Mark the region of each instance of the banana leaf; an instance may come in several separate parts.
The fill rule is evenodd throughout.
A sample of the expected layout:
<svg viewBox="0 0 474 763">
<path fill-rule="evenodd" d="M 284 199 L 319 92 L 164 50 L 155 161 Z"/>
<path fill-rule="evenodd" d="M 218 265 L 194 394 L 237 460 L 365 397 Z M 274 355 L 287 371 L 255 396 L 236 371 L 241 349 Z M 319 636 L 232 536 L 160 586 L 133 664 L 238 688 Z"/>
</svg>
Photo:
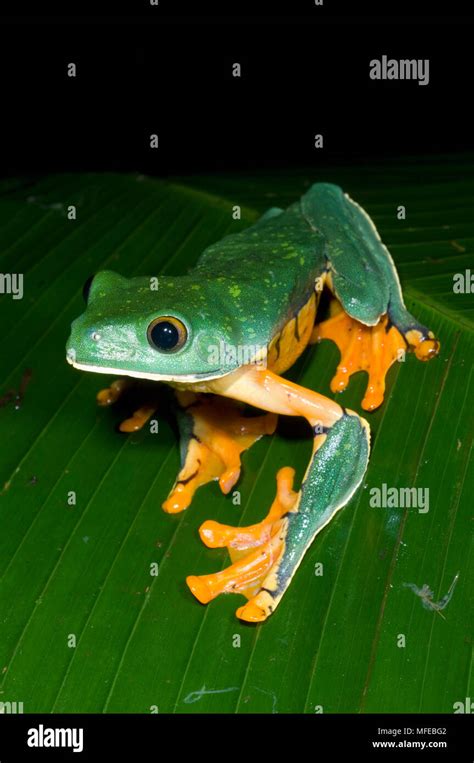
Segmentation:
<svg viewBox="0 0 474 763">
<path fill-rule="evenodd" d="M 375 165 L 259 173 L 158 179 L 139 175 L 69 174 L 11 179 L 0 183 L 0 272 L 24 275 L 22 300 L 0 294 L 1 348 L 0 437 L 0 702 L 23 702 L 24 712 L 244 713 L 451 712 L 469 696 L 472 642 L 471 543 L 473 392 L 472 369 L 474 302 L 472 293 L 453 291 L 453 276 L 472 268 L 474 244 L 474 155 L 421 157 Z M 122 406 L 97 409 L 94 395 L 112 379 L 75 371 L 64 360 L 70 322 L 83 311 L 81 288 L 89 275 L 107 267 L 128 276 L 184 273 L 207 245 L 254 222 L 267 207 L 288 205 L 316 181 L 337 182 L 371 214 L 397 265 L 408 309 L 441 338 L 440 357 L 424 365 L 411 356 L 390 370 L 385 404 L 369 417 L 374 445 L 363 486 L 311 546 L 277 612 L 260 626 L 242 623 L 234 616 L 241 597 L 222 596 L 203 608 L 185 586 L 185 575 L 215 572 L 229 563 L 225 551 L 204 548 L 197 531 L 205 519 L 246 526 L 263 518 L 274 496 L 276 470 L 289 464 L 301 480 L 312 446 L 305 433 L 283 421 L 273 437 L 264 437 L 244 454 L 239 505 L 221 494 L 215 482 L 200 489 L 186 513 L 168 516 L 160 509 L 179 469 L 179 447 L 173 422 L 158 410 L 158 434 L 146 428 L 129 436 L 117 431 L 117 424 L 131 413 Z M 333 398 L 329 385 L 340 355 L 331 342 L 310 347 L 288 375 L 294 380 Z M 383 486 L 429 489 L 429 510 L 371 507 L 371 488 Z M 366 376 L 358 374 L 338 400 L 359 412 Z"/>
</svg>

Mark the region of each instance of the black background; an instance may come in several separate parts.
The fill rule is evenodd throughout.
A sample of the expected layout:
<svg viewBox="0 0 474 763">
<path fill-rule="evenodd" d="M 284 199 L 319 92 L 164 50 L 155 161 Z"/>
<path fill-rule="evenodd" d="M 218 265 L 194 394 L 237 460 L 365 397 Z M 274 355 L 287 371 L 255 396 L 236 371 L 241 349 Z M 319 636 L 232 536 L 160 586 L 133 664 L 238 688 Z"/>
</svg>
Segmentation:
<svg viewBox="0 0 474 763">
<path fill-rule="evenodd" d="M 293 15 L 273 3 L 272 16 L 215 17 L 207 14 L 205 2 L 194 17 L 171 15 L 166 0 L 156 12 L 145 3 L 142 17 L 125 15 L 123 7 L 108 16 L 56 17 L 45 12 L 37 18 L 3 16 L 0 32 L 0 82 L 1 94 L 0 151 L 2 175 L 75 170 L 137 171 L 156 175 L 242 169 L 247 170 L 370 160 L 401 155 L 464 151 L 472 148 L 473 27 L 471 18 L 369 17 L 360 6 L 358 16 L 338 17 L 328 14 L 329 5 L 315 10 L 310 2 L 302 3 L 305 14 L 297 16 L 301 6 L 292 5 Z M 369 61 L 384 55 L 395 58 L 430 59 L 430 83 L 422 87 L 414 81 L 374 81 L 369 78 Z M 324 151 L 314 149 L 314 133 L 324 134 Z M 160 149 L 149 149 L 149 133 L 159 134 Z M 69 78 L 65 72 L 69 61 L 77 64 L 77 78 Z M 232 78 L 232 63 L 242 64 L 242 78 Z M 190 6 L 175 0 L 173 11 Z M 268 3 L 253 4 L 260 12 Z M 89 9 L 87 1 L 81 5 L 84 13 Z"/>
<path fill-rule="evenodd" d="M 277 757 L 282 745 L 282 735 L 289 740 L 296 740 L 301 749 L 318 745 L 313 758 L 335 760 L 342 754 L 348 761 L 358 757 L 363 760 L 372 759 L 379 761 L 455 761 L 459 763 L 472 762 L 472 756 L 469 733 L 472 723 L 472 718 L 461 714 L 394 714 L 390 715 L 360 714 L 312 714 L 298 715 L 285 714 L 261 715 L 244 714 L 234 715 L 166 714 L 65 714 L 0 715 L 0 734 L 2 759 L 9 763 L 21 761 L 73 762 L 113 760 L 139 761 L 146 760 L 150 754 L 154 760 L 162 760 L 165 738 L 173 742 L 172 754 L 179 759 L 192 754 L 200 743 L 210 756 L 217 750 L 228 749 L 231 740 L 264 738 L 266 754 L 270 758 Z M 46 728 L 82 728 L 84 732 L 84 751 L 76 754 L 69 748 L 29 748 L 26 743 L 29 728 L 37 728 L 40 723 Z M 445 748 L 384 750 L 373 748 L 373 741 L 394 741 L 404 740 L 447 743 Z M 403 729 L 407 727 L 414 729 L 413 736 L 380 734 L 379 729 Z M 203 737 L 203 728 L 211 728 L 212 738 Z M 417 729 L 427 730 L 418 735 Z"/>
</svg>

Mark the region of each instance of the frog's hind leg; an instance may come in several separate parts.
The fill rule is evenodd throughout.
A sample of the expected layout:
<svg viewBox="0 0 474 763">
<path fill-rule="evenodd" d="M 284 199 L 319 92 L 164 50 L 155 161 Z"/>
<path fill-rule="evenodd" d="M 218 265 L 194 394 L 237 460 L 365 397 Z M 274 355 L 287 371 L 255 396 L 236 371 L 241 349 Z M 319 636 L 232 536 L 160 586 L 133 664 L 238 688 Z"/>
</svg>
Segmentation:
<svg viewBox="0 0 474 763">
<path fill-rule="evenodd" d="M 177 411 L 181 442 L 181 458 L 182 466 L 172 490 L 163 505 L 163 509 L 169 513 L 177 513 L 188 507 L 197 488 L 213 480 L 219 480 L 219 486 L 224 494 L 228 494 L 239 478 L 241 466 L 240 456 L 243 451 L 247 449 L 264 434 L 273 434 L 277 421 L 277 415 L 243 416 L 241 408 L 235 402 L 219 399 L 207 394 L 196 394 L 192 392 L 178 392 L 176 396 L 179 407 Z"/>
<path fill-rule="evenodd" d="M 215 574 L 198 576 L 192 575 L 187 578 L 188 586 L 199 601 L 207 603 L 221 593 L 241 593 L 249 600 L 237 610 L 237 616 L 244 621 L 258 622 L 266 619 L 280 602 L 306 551 L 317 534 L 350 498 L 360 483 L 366 468 L 369 450 L 369 432 L 367 423 L 353 412 L 345 411 L 333 401 L 281 378 L 269 370 L 245 369 L 220 392 L 279 414 L 305 416 L 315 432 L 312 455 L 299 492 L 293 491 L 293 470 L 288 467 L 281 469 L 277 476 L 277 493 L 267 517 L 258 524 L 247 527 L 231 527 L 208 521 L 201 526 L 200 535 L 205 544 L 211 547 L 226 547 L 233 562 L 231 566 Z"/>
</svg>

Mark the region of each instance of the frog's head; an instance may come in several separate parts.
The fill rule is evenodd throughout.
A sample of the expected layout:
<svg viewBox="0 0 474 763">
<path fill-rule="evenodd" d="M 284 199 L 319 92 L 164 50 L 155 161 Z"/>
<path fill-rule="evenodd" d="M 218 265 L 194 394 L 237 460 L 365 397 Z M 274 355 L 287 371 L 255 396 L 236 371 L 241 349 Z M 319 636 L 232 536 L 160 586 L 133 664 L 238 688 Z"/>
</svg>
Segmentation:
<svg viewBox="0 0 474 763">
<path fill-rule="evenodd" d="M 73 322 L 67 346 L 67 361 L 80 370 L 123 375 L 155 380 L 190 382 L 221 377 L 238 368 L 239 360 L 234 354 L 226 354 L 225 348 L 239 344 L 240 327 L 229 311 L 229 305 L 219 296 L 222 291 L 210 282 L 202 281 L 198 283 L 190 276 L 152 278 L 140 277 L 128 279 L 110 271 L 102 271 L 85 285 L 86 311 Z"/>
</svg>

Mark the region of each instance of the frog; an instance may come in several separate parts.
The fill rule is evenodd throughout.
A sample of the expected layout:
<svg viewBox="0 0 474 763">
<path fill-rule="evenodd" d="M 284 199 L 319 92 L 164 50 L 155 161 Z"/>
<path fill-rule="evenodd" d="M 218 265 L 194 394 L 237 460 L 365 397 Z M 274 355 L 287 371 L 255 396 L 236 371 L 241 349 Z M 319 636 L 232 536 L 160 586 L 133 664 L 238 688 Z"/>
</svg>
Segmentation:
<svg viewBox="0 0 474 763">
<path fill-rule="evenodd" d="M 295 487 L 295 468 L 286 465 L 277 471 L 275 497 L 263 519 L 249 526 L 226 525 L 209 518 L 199 528 L 200 539 L 210 549 L 227 549 L 231 563 L 220 571 L 204 575 L 190 574 L 185 580 L 190 591 L 201 604 L 208 604 L 221 594 L 237 593 L 245 598 L 235 613 L 242 622 L 262 623 L 276 610 L 314 539 L 361 488 L 370 456 L 370 428 L 366 417 L 331 398 L 284 377 L 306 349 L 326 339 L 336 343 L 341 356 L 330 385 L 332 393 L 345 391 L 353 374 L 363 371 L 369 376 L 360 408 L 371 413 L 384 402 L 386 376 L 391 366 L 410 352 L 423 363 L 439 355 L 440 341 L 406 309 L 394 261 L 367 212 L 336 184 L 317 182 L 286 208 L 271 207 L 254 223 L 209 245 L 186 274 L 126 277 L 109 270 L 100 271 L 86 284 L 86 310 L 73 321 L 66 349 L 66 360 L 77 370 L 120 377 L 98 393 L 97 402 L 104 407 L 118 401 L 130 385 L 145 380 L 155 389 L 167 387 L 178 422 L 181 462 L 177 478 L 162 506 L 171 515 L 188 509 L 197 489 L 215 480 L 224 496 L 232 492 L 241 475 L 243 453 L 262 437 L 274 434 L 279 416 L 300 417 L 310 426 L 311 454 L 300 485 Z M 157 400 L 149 400 L 119 426 L 124 433 L 142 428 L 156 412 Z M 318 308 L 323 294 L 329 297 L 329 308 L 320 320 Z"/>
</svg>

